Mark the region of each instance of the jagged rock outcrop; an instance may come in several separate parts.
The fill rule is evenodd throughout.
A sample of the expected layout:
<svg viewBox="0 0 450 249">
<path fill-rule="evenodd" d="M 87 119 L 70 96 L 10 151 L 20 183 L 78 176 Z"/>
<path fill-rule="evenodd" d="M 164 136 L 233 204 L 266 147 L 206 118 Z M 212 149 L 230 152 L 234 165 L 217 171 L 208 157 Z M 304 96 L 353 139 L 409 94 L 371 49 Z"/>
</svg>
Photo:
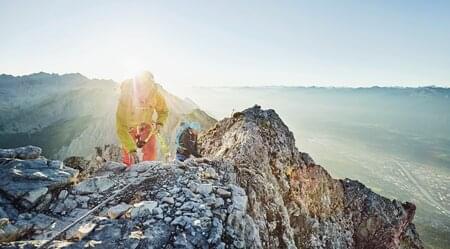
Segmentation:
<svg viewBox="0 0 450 249">
<path fill-rule="evenodd" d="M 237 184 L 244 188 L 248 196 L 248 212 L 257 224 L 262 245 L 266 248 L 423 248 L 416 233 L 412 221 L 416 207 L 410 203 L 401 203 L 395 200 L 391 201 L 374 193 L 357 181 L 333 179 L 322 167 L 318 165 L 305 153 L 299 152 L 295 146 L 294 136 L 273 110 L 262 110 L 258 105 L 242 112 L 236 113 L 230 118 L 223 120 L 201 137 L 201 153 L 206 157 L 227 162 L 235 167 L 237 178 Z"/>
<path fill-rule="evenodd" d="M 78 171 L 68 167 L 63 166 L 62 162 L 50 160 L 40 157 L 41 149 L 33 146 L 5 150 L 0 149 L 0 242 L 14 240 L 30 231 L 32 227 L 32 223 L 23 221 L 23 217 L 25 212 L 33 210 L 42 212 L 52 199 L 52 194 L 58 189 L 73 183 L 78 174 Z"/>
<path fill-rule="evenodd" d="M 115 146 L 100 147 L 92 160 L 75 157 L 65 160 L 66 164 L 80 171 L 78 178 L 79 182 L 54 188 L 47 195 L 49 200 L 38 204 L 39 208 L 24 208 L 0 192 L 0 202 L 8 201 L 9 207 L 15 210 L 15 215 L 5 214 L 0 223 L 0 248 L 34 248 L 110 196 L 111 201 L 76 226 L 72 228 L 50 243 L 49 248 L 108 248 L 112 247 L 125 248 L 423 248 L 412 223 L 415 209 L 413 204 L 389 200 L 376 194 L 357 181 L 333 179 L 322 167 L 316 164 L 307 154 L 297 151 L 293 135 L 273 110 L 262 110 L 258 107 L 253 107 L 221 121 L 200 137 L 202 159 L 190 159 L 184 162 L 142 162 L 128 170 L 118 161 L 120 154 Z M 22 160 L 27 165 L 44 158 Z M 27 229 L 18 230 L 20 224 Z M 48 167 L 56 172 L 61 169 Z M 0 173 L 5 170 L 0 164 Z M 122 192 L 124 186 L 130 186 Z"/>
<path fill-rule="evenodd" d="M 64 167 L 62 162 L 49 160 L 40 157 L 41 148 L 29 146 L 8 150 L 0 150 L 0 180 L 0 191 L 4 199 L 8 199 L 15 203 L 22 209 L 30 209 L 34 207 L 39 203 L 42 203 L 42 199 L 50 192 L 55 189 L 68 185 L 74 181 L 78 174 L 78 171 L 68 167 Z"/>
</svg>

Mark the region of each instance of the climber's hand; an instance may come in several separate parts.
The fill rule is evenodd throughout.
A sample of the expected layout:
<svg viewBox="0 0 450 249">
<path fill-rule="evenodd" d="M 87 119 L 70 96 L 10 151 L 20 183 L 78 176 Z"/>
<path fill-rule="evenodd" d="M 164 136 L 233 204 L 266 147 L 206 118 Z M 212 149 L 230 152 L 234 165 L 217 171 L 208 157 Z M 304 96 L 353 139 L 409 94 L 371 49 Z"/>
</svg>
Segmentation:
<svg viewBox="0 0 450 249">
<path fill-rule="evenodd" d="M 140 140 L 136 142 L 136 144 L 137 148 L 141 148 L 145 145 L 145 141 L 142 141 Z"/>
<path fill-rule="evenodd" d="M 130 156 L 132 160 L 132 164 L 136 164 L 139 163 L 139 158 L 136 151 L 132 152 L 130 152 Z"/>
</svg>

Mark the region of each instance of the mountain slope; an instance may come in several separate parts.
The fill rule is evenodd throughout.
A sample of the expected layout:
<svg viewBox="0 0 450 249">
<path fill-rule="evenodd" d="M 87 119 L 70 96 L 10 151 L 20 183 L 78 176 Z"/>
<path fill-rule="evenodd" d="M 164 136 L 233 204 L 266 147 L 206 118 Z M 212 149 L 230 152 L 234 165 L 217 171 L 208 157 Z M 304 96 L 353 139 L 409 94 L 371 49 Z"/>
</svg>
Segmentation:
<svg viewBox="0 0 450 249">
<path fill-rule="evenodd" d="M 42 147 L 47 157 L 62 159 L 68 156 L 87 156 L 92 153 L 92 147 L 118 143 L 115 132 L 115 116 L 120 90 L 118 83 L 108 80 L 89 79 L 79 74 L 68 74 L 64 75 L 41 73 L 15 77 L 8 75 L 0 75 L 0 148 L 16 147 L 32 144 Z M 167 123 L 162 132 L 165 139 L 164 143 L 168 144 L 173 155 L 173 146 L 174 134 L 177 126 L 182 117 L 194 111 L 198 107 L 190 101 L 185 101 L 169 93 L 159 86 L 160 90 L 166 99 L 170 111 Z M 208 128 L 215 120 L 210 118 L 205 112 L 195 116 L 193 121 L 198 121 L 204 123 L 204 128 Z"/>
</svg>

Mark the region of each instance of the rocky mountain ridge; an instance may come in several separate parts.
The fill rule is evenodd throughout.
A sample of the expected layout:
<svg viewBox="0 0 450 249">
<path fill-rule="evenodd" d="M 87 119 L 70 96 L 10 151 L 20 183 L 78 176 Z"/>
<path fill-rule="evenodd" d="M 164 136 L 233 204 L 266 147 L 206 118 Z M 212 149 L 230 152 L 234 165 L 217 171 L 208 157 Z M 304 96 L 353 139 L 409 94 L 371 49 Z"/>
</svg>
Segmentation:
<svg viewBox="0 0 450 249">
<path fill-rule="evenodd" d="M 201 137 L 201 154 L 209 158 L 225 160 L 234 166 L 238 176 L 238 185 L 244 188 L 249 196 L 249 213 L 257 222 L 263 245 L 267 248 L 394 248 L 404 247 L 420 248 L 422 243 L 410 234 L 416 235 L 412 220 L 416 206 L 410 203 L 401 203 L 395 200 L 391 201 L 374 193 L 359 182 L 347 179 L 343 180 L 333 179 L 324 168 L 316 164 L 307 154 L 297 151 L 293 134 L 273 110 L 262 111 L 258 105 L 242 112 L 235 113 L 232 118 L 223 120 Z"/>
<path fill-rule="evenodd" d="M 40 158 L 40 149 L 32 147 L 0 151 L 0 170 L 4 180 L 0 186 L 1 206 L 0 239 L 2 248 L 35 248 L 42 244 L 68 224 L 125 186 L 130 185 L 129 189 L 120 194 L 83 222 L 64 233 L 49 244 L 49 248 L 107 248 L 113 246 L 120 248 L 424 248 L 412 223 L 415 207 L 412 203 L 402 203 L 379 196 L 357 181 L 334 179 L 305 153 L 297 151 L 293 134 L 273 110 L 262 110 L 258 105 L 238 113 L 221 121 L 200 136 L 200 151 L 204 158 L 188 160 L 184 162 L 143 162 L 126 171 L 121 162 L 117 147 L 108 146 L 97 152 L 97 156 L 89 160 L 74 158 L 63 163 Z M 10 191 L 15 184 L 27 186 L 23 192 Z"/>
</svg>

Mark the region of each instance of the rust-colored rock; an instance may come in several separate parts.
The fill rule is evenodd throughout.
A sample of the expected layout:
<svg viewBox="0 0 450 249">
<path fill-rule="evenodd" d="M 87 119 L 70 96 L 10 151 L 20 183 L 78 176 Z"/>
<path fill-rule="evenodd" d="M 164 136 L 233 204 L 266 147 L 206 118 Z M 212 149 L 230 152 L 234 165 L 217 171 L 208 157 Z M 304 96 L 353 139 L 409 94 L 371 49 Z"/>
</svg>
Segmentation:
<svg viewBox="0 0 450 249">
<path fill-rule="evenodd" d="M 357 181 L 333 179 L 324 168 L 316 164 L 307 154 L 297 151 L 293 134 L 273 110 L 263 110 L 258 106 L 254 106 L 221 121 L 214 127 L 200 137 L 201 152 L 205 157 L 226 162 L 234 166 L 237 183 L 246 191 L 248 198 L 247 212 L 255 221 L 263 248 L 410 248 L 424 248 L 412 223 L 416 206 L 410 203 L 402 203 L 379 196 Z"/>
</svg>

